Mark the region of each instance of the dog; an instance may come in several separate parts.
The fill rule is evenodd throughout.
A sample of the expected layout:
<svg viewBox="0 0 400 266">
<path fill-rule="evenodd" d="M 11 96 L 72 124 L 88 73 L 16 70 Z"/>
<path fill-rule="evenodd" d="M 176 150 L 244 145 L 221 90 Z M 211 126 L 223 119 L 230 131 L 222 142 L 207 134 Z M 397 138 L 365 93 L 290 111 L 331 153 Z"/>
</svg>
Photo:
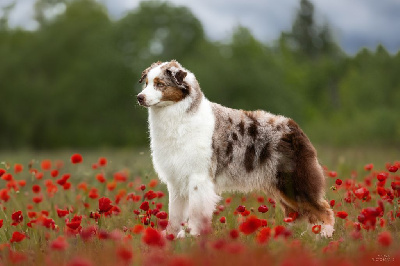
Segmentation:
<svg viewBox="0 0 400 266">
<path fill-rule="evenodd" d="M 194 74 L 175 60 L 167 62 L 156 62 L 143 71 L 139 83 L 145 82 L 144 88 L 137 96 L 138 104 L 148 108 L 148 117 L 151 151 L 154 168 L 161 181 L 167 184 L 169 199 L 169 223 L 166 231 L 182 238 L 188 230 L 195 237 L 210 228 L 213 212 L 220 198 L 220 194 L 225 191 L 240 192 L 262 191 L 280 202 L 286 217 L 296 211 L 300 218 L 307 218 L 310 224 L 322 223 L 321 235 L 331 237 L 334 230 L 334 216 L 329 204 L 324 198 L 325 179 L 322 168 L 318 162 L 316 150 L 299 126 L 291 119 L 264 111 L 248 111 L 231 109 L 209 101 L 204 95 Z"/>
</svg>

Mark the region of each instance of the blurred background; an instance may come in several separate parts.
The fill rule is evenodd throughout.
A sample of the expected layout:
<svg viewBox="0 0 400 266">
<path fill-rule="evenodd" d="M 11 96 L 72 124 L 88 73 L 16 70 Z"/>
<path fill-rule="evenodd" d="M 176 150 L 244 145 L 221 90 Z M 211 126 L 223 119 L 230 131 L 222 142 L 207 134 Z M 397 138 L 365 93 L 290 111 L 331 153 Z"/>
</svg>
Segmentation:
<svg viewBox="0 0 400 266">
<path fill-rule="evenodd" d="M 308 0 L 262 1 L 253 0 L 211 1 L 207 0 L 183 1 L 158 1 L 30 0 L 1 0 L 0 9 L 0 149 L 43 149 L 121 147 L 148 147 L 147 110 L 136 105 L 136 94 L 142 89 L 138 82 L 141 72 L 153 62 L 176 59 L 195 74 L 208 99 L 230 107 L 250 110 L 262 109 L 294 118 L 316 144 L 337 147 L 360 146 L 400 147 L 400 6 L 398 1 L 337 1 L 333 3 L 313 2 Z"/>
</svg>

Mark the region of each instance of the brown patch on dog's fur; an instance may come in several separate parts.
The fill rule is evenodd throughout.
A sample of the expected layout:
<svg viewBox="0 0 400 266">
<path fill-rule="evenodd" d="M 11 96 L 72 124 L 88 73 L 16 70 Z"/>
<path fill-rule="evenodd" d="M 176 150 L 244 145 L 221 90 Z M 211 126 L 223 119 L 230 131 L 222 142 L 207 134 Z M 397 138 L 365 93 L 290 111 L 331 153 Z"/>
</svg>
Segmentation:
<svg viewBox="0 0 400 266">
<path fill-rule="evenodd" d="M 245 122 L 241 121 L 240 122 L 238 125 L 240 134 L 243 136 L 244 134 L 245 129 L 244 128 L 244 123 Z"/>
<path fill-rule="evenodd" d="M 180 101 L 186 97 L 188 93 L 178 88 L 167 86 L 162 92 L 162 96 L 161 101 L 171 101 L 176 102 Z"/>
<path fill-rule="evenodd" d="M 249 124 L 251 125 L 249 126 L 247 132 L 248 130 L 248 133 L 252 138 L 254 141 L 257 137 L 258 132 L 257 125 L 257 124 L 253 122 L 254 123 Z"/>
<path fill-rule="evenodd" d="M 322 198 L 325 180 L 321 167 L 318 163 L 316 157 L 316 151 L 305 134 L 293 120 L 289 119 L 288 124 L 290 132 L 282 136 L 277 148 L 282 155 L 282 161 L 278 167 L 277 178 L 277 188 L 283 201 L 293 209 L 308 218 L 310 223 L 314 223 L 319 220 L 330 225 L 334 223 L 332 210 L 330 208 L 328 203 Z"/>
<path fill-rule="evenodd" d="M 270 143 L 268 142 L 266 142 L 262 148 L 259 156 L 259 163 L 260 165 L 265 163 L 267 160 L 271 155 L 270 147 Z"/>
<path fill-rule="evenodd" d="M 233 152 L 233 143 L 230 141 L 229 140 L 226 151 L 226 156 L 231 156 Z"/>
<path fill-rule="evenodd" d="M 236 133 L 234 131 L 232 134 L 232 139 L 235 141 L 239 140 L 238 139 L 238 137 Z"/>
<path fill-rule="evenodd" d="M 255 148 L 254 144 L 251 145 L 246 148 L 244 163 L 245 168 L 248 173 L 252 171 L 254 168 L 254 160 L 256 156 Z"/>
<path fill-rule="evenodd" d="M 274 124 L 275 120 L 274 116 L 273 118 L 272 116 L 270 119 L 269 117 L 268 123 L 272 125 Z"/>
</svg>

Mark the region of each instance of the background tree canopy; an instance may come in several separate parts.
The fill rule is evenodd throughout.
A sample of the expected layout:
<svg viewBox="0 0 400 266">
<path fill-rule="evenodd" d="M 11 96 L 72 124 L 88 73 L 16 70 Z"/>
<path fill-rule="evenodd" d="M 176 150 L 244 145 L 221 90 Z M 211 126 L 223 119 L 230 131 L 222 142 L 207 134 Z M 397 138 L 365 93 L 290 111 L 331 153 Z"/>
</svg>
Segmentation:
<svg viewBox="0 0 400 266">
<path fill-rule="evenodd" d="M 7 13 L 12 6 L 4 9 L 0 24 L 0 66 L 1 112 L 0 148 L 45 148 L 123 146 L 147 146 L 147 111 L 136 104 L 136 95 L 141 89 L 137 82 L 143 69 L 155 61 L 176 59 L 196 75 L 206 96 L 211 100 L 234 108 L 249 109 L 262 109 L 295 118 L 314 142 L 330 145 L 400 145 L 400 74 L 400 53 L 391 56 L 381 45 L 375 51 L 363 50 L 353 57 L 346 55 L 335 42 L 331 35 L 329 25 L 316 25 L 313 6 L 308 0 L 302 0 L 290 32 L 283 32 L 275 44 L 263 43 L 254 38 L 249 29 L 239 26 L 235 29 L 229 42 L 212 42 L 206 38 L 201 24 L 188 8 L 174 6 L 166 2 L 147 1 L 118 21 L 111 20 L 105 7 L 93 0 L 37 0 L 36 5 L 36 19 L 41 26 L 35 31 L 8 28 Z M 65 5 L 65 11 L 56 16 L 46 16 L 46 11 L 59 4 Z"/>
</svg>

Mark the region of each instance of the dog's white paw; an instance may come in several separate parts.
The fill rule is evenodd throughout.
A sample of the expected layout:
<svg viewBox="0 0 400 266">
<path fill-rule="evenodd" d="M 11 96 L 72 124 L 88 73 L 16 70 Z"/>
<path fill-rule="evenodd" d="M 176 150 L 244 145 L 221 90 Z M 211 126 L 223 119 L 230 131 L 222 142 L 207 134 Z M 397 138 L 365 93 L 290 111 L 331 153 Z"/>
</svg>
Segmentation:
<svg viewBox="0 0 400 266">
<path fill-rule="evenodd" d="M 183 229 L 179 231 L 176 237 L 177 238 L 185 238 L 186 235 L 185 230 L 184 231 Z"/>
<path fill-rule="evenodd" d="M 332 235 L 334 231 L 334 227 L 331 225 L 322 225 L 321 228 L 321 236 L 326 237 L 324 238 L 328 238 L 332 237 Z"/>
</svg>

